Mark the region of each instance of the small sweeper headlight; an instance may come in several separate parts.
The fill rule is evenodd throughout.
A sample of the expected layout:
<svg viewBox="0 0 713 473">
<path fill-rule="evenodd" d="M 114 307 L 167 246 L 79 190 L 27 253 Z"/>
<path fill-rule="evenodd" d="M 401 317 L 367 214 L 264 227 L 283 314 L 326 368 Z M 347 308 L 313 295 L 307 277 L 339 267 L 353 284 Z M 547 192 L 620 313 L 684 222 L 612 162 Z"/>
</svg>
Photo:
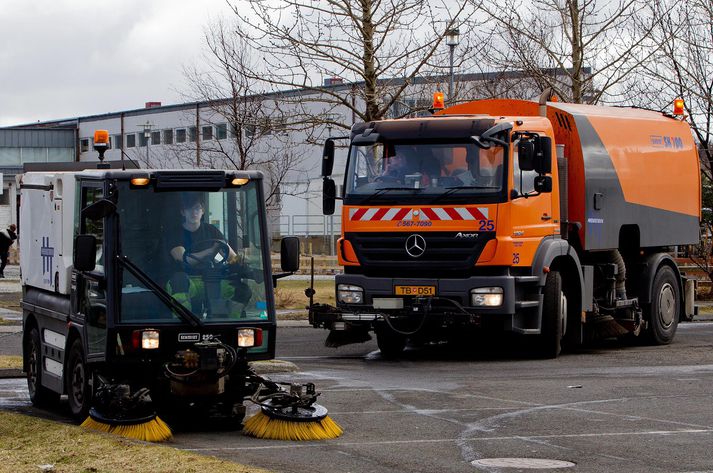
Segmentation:
<svg viewBox="0 0 713 473">
<path fill-rule="evenodd" d="M 132 347 L 135 351 L 140 348 L 146 350 L 151 350 L 159 348 L 159 330 L 150 329 L 148 330 L 137 330 L 133 331 L 132 336 Z"/>
<path fill-rule="evenodd" d="M 262 329 L 250 328 L 243 328 L 238 330 L 237 341 L 238 346 L 242 348 L 248 348 L 262 345 Z"/>
<path fill-rule="evenodd" d="M 483 287 L 479 288 L 471 289 L 471 305 L 475 306 L 496 307 L 502 305 L 503 301 L 503 291 L 502 287 Z"/>
<path fill-rule="evenodd" d="M 362 304 L 364 301 L 363 288 L 355 285 L 339 284 L 337 288 L 337 300 L 342 303 L 349 304 Z"/>
</svg>

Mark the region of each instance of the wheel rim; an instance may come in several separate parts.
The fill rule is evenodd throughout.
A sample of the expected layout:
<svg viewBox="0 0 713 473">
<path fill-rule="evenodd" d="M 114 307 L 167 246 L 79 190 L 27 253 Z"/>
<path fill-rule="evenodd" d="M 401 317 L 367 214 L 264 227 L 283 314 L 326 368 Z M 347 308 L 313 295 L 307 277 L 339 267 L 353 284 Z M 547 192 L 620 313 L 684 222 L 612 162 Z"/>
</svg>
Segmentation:
<svg viewBox="0 0 713 473">
<path fill-rule="evenodd" d="M 81 408 L 83 404 L 84 398 L 84 369 L 82 363 L 76 363 L 73 368 L 72 373 L 71 391 L 72 396 L 72 400 L 74 404 L 77 408 Z"/>
<path fill-rule="evenodd" d="M 663 328 L 669 328 L 673 323 L 676 310 L 676 301 L 674 287 L 669 283 L 665 283 L 660 290 L 658 301 L 658 314 L 657 314 Z"/>
</svg>

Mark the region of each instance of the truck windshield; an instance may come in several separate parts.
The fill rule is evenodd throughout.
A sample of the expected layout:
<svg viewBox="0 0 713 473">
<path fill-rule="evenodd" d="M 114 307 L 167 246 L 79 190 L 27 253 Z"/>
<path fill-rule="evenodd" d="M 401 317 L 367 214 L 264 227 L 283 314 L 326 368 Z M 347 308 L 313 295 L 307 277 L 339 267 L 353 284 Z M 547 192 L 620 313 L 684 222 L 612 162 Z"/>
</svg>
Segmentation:
<svg viewBox="0 0 713 473">
<path fill-rule="evenodd" d="M 127 323 L 178 323 L 184 320 L 155 293 L 162 291 L 182 305 L 204 323 L 237 321 L 264 320 L 268 319 L 261 227 L 257 187 L 253 181 L 239 188 L 224 189 L 216 192 L 156 192 L 150 188 L 140 189 L 130 188 L 128 183 L 118 182 L 118 257 L 128 260 L 130 264 L 120 265 L 121 299 L 119 321 Z M 147 277 L 156 284 L 142 284 L 142 276 Z"/>
<path fill-rule="evenodd" d="M 354 204 L 384 200 L 393 201 L 397 195 L 399 201 L 412 199 L 425 200 L 439 200 L 473 198 L 501 193 L 504 182 L 503 164 L 506 153 L 504 147 L 494 144 L 488 149 L 482 149 L 471 143 L 378 143 L 368 146 L 351 146 L 346 179 L 345 198 Z"/>
</svg>

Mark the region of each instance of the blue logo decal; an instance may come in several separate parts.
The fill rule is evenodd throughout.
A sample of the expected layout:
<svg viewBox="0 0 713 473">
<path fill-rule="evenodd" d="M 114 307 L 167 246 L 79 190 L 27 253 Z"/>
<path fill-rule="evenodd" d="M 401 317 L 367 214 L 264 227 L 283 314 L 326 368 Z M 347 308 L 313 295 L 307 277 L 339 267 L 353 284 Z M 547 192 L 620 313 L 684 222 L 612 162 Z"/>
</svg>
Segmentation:
<svg viewBox="0 0 713 473">
<path fill-rule="evenodd" d="M 658 148 L 677 149 L 684 149 L 683 141 L 681 137 L 668 136 L 656 135 L 650 135 L 650 141 L 651 145 Z"/>
<path fill-rule="evenodd" d="M 43 265 L 43 274 L 49 272 L 51 273 L 52 268 L 52 264 L 54 253 L 54 248 L 49 246 L 49 237 L 43 237 L 42 240 L 41 254 Z"/>
</svg>

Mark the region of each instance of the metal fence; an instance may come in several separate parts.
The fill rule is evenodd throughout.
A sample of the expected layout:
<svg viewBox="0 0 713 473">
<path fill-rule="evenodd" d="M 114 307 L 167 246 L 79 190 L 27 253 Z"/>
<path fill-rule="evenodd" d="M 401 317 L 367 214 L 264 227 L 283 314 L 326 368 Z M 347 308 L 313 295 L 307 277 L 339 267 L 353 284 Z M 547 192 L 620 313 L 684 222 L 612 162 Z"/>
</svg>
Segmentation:
<svg viewBox="0 0 713 473">
<path fill-rule="evenodd" d="M 339 215 L 323 216 L 325 215 L 281 215 L 277 221 L 273 221 L 271 228 L 271 233 L 274 240 L 283 236 L 295 236 L 299 237 L 306 243 L 309 248 L 318 253 L 333 255 L 335 254 L 335 242 L 341 233 L 341 220 Z M 315 244 L 318 240 L 321 244 Z"/>
</svg>

